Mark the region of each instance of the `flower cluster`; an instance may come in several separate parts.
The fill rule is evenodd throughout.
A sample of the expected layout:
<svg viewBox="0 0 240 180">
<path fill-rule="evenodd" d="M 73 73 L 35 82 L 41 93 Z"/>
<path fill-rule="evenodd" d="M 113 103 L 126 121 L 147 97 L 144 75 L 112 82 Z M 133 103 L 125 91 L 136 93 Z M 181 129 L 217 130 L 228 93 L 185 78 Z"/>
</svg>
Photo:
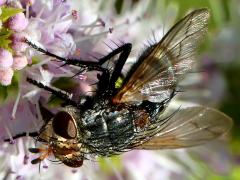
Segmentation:
<svg viewBox="0 0 240 180">
<path fill-rule="evenodd" d="M 6 86 L 11 84 L 11 81 L 15 70 L 20 70 L 24 68 L 28 63 L 27 57 L 26 57 L 24 53 L 27 47 L 25 43 L 23 42 L 24 38 L 22 34 L 21 36 L 21 32 L 26 28 L 28 24 L 28 20 L 25 16 L 25 15 L 22 11 L 22 9 L 15 8 L 10 5 L 6 4 L 6 1 L 1 1 L 0 4 L 0 15 L 1 13 L 0 20 L 0 38 L 1 42 L 0 49 L 0 84 Z"/>
</svg>

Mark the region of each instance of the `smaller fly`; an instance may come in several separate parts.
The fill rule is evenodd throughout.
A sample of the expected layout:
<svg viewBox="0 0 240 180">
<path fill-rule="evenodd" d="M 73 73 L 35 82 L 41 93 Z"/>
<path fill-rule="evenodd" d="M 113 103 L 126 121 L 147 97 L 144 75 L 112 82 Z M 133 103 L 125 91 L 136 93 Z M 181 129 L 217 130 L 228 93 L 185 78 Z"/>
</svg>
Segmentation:
<svg viewBox="0 0 240 180">
<path fill-rule="evenodd" d="M 144 51 L 137 61 L 131 68 L 125 77 L 122 73 L 122 69 L 131 51 L 131 44 L 127 43 L 119 47 L 106 56 L 102 58 L 97 62 L 93 62 L 63 58 L 42 49 L 36 46 L 26 39 L 26 41 L 30 46 L 45 54 L 62 61 L 67 65 L 79 66 L 80 70 L 79 74 L 84 71 L 100 71 L 101 73 L 98 78 L 97 92 L 92 96 L 81 96 L 78 102 L 73 100 L 66 94 L 27 77 L 27 81 L 50 92 L 65 101 L 66 106 L 61 110 L 55 114 L 51 114 L 50 120 L 43 126 L 38 135 L 38 140 L 45 144 L 46 149 L 36 148 L 29 148 L 30 152 L 35 153 L 40 153 L 40 156 L 32 161 L 33 164 L 39 163 L 48 156 L 53 154 L 56 158 L 66 165 L 72 167 L 79 167 L 83 165 L 83 161 L 93 156 L 107 157 L 135 149 L 165 149 L 189 147 L 201 144 L 218 137 L 228 131 L 232 125 L 232 120 L 224 114 L 214 109 L 200 106 L 185 108 L 180 108 L 176 110 L 167 107 L 172 98 L 176 95 L 178 83 L 191 69 L 195 60 L 195 56 L 197 45 L 207 31 L 207 24 L 209 17 L 209 11 L 206 9 L 198 9 L 189 14 L 175 24 L 160 41 L 149 47 Z M 114 68 L 110 69 L 102 66 L 113 57 L 119 54 Z"/>
</svg>

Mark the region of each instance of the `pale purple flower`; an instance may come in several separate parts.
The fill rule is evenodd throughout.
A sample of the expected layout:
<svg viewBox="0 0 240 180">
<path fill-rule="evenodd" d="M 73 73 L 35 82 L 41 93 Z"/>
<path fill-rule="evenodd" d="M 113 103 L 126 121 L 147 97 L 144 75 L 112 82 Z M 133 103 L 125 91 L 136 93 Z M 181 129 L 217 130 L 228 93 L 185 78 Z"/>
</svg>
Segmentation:
<svg viewBox="0 0 240 180">
<path fill-rule="evenodd" d="M 29 25 L 25 31 L 25 37 L 29 39 L 30 41 L 35 42 L 41 43 L 45 48 L 54 53 L 64 57 L 74 52 L 76 47 L 72 37 L 68 32 L 68 30 L 72 24 L 72 17 L 70 8 L 68 4 L 61 1 L 49 0 L 51 1 L 37 1 L 33 4 L 29 13 L 30 18 L 29 19 Z"/>
<path fill-rule="evenodd" d="M 13 62 L 13 58 L 11 53 L 7 50 L 3 48 L 0 48 L 0 69 L 5 68 L 10 68 L 12 66 Z"/>
<path fill-rule="evenodd" d="M 28 20 L 25 16 L 24 13 L 19 13 L 14 16 L 9 18 L 7 22 L 7 27 L 17 32 L 23 31 L 27 26 L 28 24 Z"/>
</svg>

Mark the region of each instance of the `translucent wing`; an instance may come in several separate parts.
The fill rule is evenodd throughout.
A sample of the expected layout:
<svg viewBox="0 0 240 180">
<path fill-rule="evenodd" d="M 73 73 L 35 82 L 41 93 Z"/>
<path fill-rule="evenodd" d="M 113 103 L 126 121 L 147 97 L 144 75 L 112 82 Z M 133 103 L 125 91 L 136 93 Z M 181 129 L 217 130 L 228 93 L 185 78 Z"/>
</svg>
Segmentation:
<svg viewBox="0 0 240 180">
<path fill-rule="evenodd" d="M 197 45 L 207 30 L 207 22 L 209 17 L 209 13 L 207 9 L 198 9 L 187 15 L 171 28 L 167 34 L 163 37 L 161 41 L 147 49 L 140 57 L 137 63 L 133 66 L 125 80 L 121 89 L 112 101 L 117 102 L 123 102 L 147 100 L 154 102 L 160 102 L 168 98 L 176 86 L 177 82 L 181 79 L 182 75 L 186 74 L 191 68 L 194 61 Z"/>
<path fill-rule="evenodd" d="M 190 147 L 192 146 L 199 145 L 216 138 L 227 132 L 232 126 L 232 119 L 221 112 L 215 109 L 200 106 L 196 106 L 198 107 L 193 107 L 180 110 L 176 113 L 161 127 L 159 132 L 150 140 L 144 143 L 137 148 L 142 149 L 162 149 Z"/>
</svg>

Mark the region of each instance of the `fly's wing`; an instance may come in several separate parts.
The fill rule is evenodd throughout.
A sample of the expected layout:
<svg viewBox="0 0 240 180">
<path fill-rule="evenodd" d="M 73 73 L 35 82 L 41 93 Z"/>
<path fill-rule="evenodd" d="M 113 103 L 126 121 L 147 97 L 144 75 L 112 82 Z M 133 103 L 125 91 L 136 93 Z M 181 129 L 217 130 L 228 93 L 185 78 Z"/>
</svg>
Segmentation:
<svg viewBox="0 0 240 180">
<path fill-rule="evenodd" d="M 113 102 L 119 103 L 124 102 L 148 100 L 152 102 L 160 102 L 168 98 L 176 86 L 181 77 L 190 70 L 195 59 L 194 57 L 197 49 L 197 45 L 207 31 L 207 22 L 209 17 L 209 13 L 207 9 L 198 9 L 187 15 L 171 28 L 167 34 L 163 37 L 161 41 L 146 50 L 139 58 L 137 65 L 133 66 L 125 80 L 121 89 L 113 99 Z"/>
<path fill-rule="evenodd" d="M 193 107 L 179 110 L 173 115 L 160 127 L 156 128 L 155 133 L 154 131 L 155 135 L 148 141 L 139 146 L 138 149 L 162 149 L 181 148 L 194 146 L 199 145 L 216 138 L 227 132 L 232 126 L 232 119 L 221 112 L 215 109 L 200 106 L 196 106 L 198 107 Z M 167 109 L 168 113 L 172 110 Z M 145 135 L 149 134 L 147 131 Z M 134 145 L 137 146 L 137 143 Z"/>
</svg>

